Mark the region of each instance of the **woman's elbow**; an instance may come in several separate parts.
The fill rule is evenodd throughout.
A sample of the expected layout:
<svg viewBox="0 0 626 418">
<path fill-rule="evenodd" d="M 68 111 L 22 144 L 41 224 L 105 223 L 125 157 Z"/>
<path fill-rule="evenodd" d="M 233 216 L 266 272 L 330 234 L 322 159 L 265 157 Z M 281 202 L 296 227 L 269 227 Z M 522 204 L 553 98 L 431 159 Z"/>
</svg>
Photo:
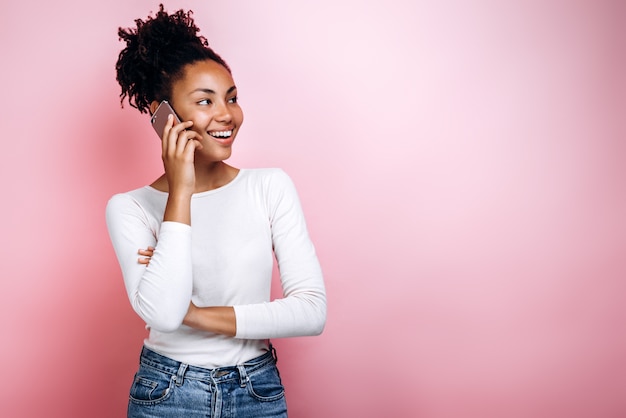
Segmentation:
<svg viewBox="0 0 626 418">
<path fill-rule="evenodd" d="M 326 318 L 324 316 L 324 318 L 318 321 L 314 326 L 311 331 L 310 335 L 313 336 L 317 336 L 321 335 L 324 330 L 326 322 Z"/>
<path fill-rule="evenodd" d="M 327 307 L 325 298 L 321 298 L 317 303 L 313 305 L 313 312 L 311 316 L 311 320 L 310 324 L 311 326 L 309 335 L 314 336 L 321 335 L 325 327 L 327 318 Z"/>
<path fill-rule="evenodd" d="M 145 306 L 135 306 L 135 311 L 144 321 L 149 328 L 164 333 L 168 333 L 176 331 L 182 324 L 185 316 L 187 312 L 188 306 L 182 307 L 172 307 L 168 308 L 162 306 L 158 308 L 149 308 Z"/>
<path fill-rule="evenodd" d="M 176 331 L 182 325 L 184 316 L 180 318 L 172 316 L 164 316 L 159 318 L 151 318 L 148 320 L 146 320 L 146 323 L 150 328 L 163 333 L 170 333 Z"/>
</svg>

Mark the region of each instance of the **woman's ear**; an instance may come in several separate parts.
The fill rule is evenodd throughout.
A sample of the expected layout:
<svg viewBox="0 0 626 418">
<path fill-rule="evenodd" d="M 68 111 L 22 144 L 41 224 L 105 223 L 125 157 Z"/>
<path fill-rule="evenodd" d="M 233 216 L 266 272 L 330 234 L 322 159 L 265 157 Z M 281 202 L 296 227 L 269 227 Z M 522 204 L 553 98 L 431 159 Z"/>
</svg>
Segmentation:
<svg viewBox="0 0 626 418">
<path fill-rule="evenodd" d="M 152 101 L 149 107 L 150 115 L 153 115 L 160 103 L 157 101 Z"/>
</svg>

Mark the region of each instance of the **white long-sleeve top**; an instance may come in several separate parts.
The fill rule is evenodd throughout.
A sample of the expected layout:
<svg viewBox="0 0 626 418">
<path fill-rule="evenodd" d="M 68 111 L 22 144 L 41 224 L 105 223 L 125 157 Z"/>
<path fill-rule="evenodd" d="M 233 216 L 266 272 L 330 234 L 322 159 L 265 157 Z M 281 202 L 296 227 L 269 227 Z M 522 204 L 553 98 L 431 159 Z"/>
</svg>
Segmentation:
<svg viewBox="0 0 626 418">
<path fill-rule="evenodd" d="M 113 196 L 107 204 L 106 217 L 110 237 L 121 268 L 131 306 L 146 323 L 150 333 L 144 343 L 150 349 L 184 363 L 209 368 L 238 364 L 263 354 L 269 338 L 316 335 L 322 332 L 326 318 L 326 296 L 320 265 L 308 232 L 296 190 L 290 178 L 281 169 L 242 169 L 231 183 L 217 189 L 194 194 L 191 203 L 191 226 L 175 222 L 162 222 L 168 194 L 148 186 Z M 236 318 L 237 334 L 234 338 L 191 328 L 181 324 L 191 301 L 199 307 L 214 306 L 234 306 Z M 274 255 L 277 261 L 284 298 L 269 301 Z M 138 250 L 153 246 L 155 250 L 148 266 L 138 263 Z"/>
</svg>

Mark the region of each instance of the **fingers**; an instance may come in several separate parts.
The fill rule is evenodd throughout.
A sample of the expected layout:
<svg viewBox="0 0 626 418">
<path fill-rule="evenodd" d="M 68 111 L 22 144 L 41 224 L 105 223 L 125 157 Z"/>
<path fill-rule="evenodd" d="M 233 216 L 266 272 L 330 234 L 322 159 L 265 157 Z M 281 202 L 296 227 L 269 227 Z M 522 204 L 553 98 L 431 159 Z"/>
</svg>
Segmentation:
<svg viewBox="0 0 626 418">
<path fill-rule="evenodd" d="M 180 123 L 176 123 L 172 117 L 168 117 L 168 120 L 164 129 L 164 136 L 162 142 L 162 156 L 170 193 L 175 193 L 192 194 L 195 188 L 195 168 L 194 164 L 195 154 L 195 150 L 201 148 L 201 135 L 191 129 L 193 125 L 193 121 L 188 121 Z"/>
<path fill-rule="evenodd" d="M 138 250 L 138 254 L 150 257 L 153 255 L 154 251 L 154 247 L 149 246 L 147 249 L 140 249 Z"/>
<path fill-rule="evenodd" d="M 193 121 L 186 121 L 175 125 L 173 117 L 169 114 L 164 130 L 162 145 L 163 156 L 171 158 L 171 157 L 192 155 L 195 148 L 201 146 L 198 140 L 202 138 L 198 133 L 190 129 L 193 125 Z"/>
<path fill-rule="evenodd" d="M 171 130 L 174 124 L 174 120 L 173 115 L 169 114 L 167 118 L 167 121 L 164 128 L 162 138 L 162 154 L 166 156 L 167 146 L 169 142 L 168 139 L 170 135 Z"/>
<path fill-rule="evenodd" d="M 148 265 L 152 256 L 153 256 L 154 251 L 154 247 L 150 246 L 146 249 L 140 249 L 138 250 L 138 254 L 145 257 L 142 257 L 138 258 L 138 263 L 141 264 Z"/>
</svg>

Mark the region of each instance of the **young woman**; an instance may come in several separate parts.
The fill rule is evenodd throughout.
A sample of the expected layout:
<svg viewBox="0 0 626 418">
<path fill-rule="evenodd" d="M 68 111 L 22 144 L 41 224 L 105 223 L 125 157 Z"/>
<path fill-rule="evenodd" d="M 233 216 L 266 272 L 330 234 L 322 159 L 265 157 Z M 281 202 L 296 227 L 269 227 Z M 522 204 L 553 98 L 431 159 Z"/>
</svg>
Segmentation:
<svg viewBox="0 0 626 418">
<path fill-rule="evenodd" d="M 280 169 L 238 169 L 225 163 L 244 118 L 237 100 L 237 89 L 227 63 L 210 48 L 194 23 L 191 12 L 166 13 L 162 5 L 154 17 L 135 20 L 136 28 L 119 29 L 119 37 L 126 42 L 116 66 L 122 97 L 141 112 L 153 114 L 161 102 L 167 99 L 182 122 L 169 118 L 163 130 L 161 143 L 164 173 L 150 185 L 111 197 L 106 210 L 107 225 L 132 306 L 150 331 L 142 349 L 139 368 L 130 391 L 128 417 L 286 417 L 286 403 L 270 339 L 321 334 L 326 321 L 326 297 L 320 266 L 310 239 L 297 194 L 289 177 Z M 270 302 L 270 286 L 274 255 L 277 259 L 284 298 Z"/>
</svg>

